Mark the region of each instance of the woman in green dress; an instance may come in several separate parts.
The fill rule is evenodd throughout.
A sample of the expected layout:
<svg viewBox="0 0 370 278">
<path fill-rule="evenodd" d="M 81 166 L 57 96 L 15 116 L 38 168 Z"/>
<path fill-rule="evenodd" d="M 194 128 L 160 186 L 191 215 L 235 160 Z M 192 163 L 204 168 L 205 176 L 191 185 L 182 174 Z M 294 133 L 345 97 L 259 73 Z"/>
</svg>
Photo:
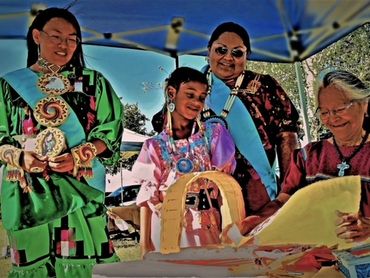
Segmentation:
<svg viewBox="0 0 370 278">
<path fill-rule="evenodd" d="M 108 237 L 104 204 L 105 182 L 105 166 L 115 163 L 119 158 L 119 151 L 123 127 L 123 106 L 110 84 L 101 73 L 85 67 L 81 44 L 81 32 L 79 24 L 75 17 L 67 9 L 49 8 L 39 13 L 30 26 L 27 37 L 28 54 L 27 67 L 7 74 L 0 79 L 0 162 L 5 166 L 3 175 L 1 197 L 3 225 L 7 231 L 11 248 L 12 269 L 9 277 L 92 277 L 92 267 L 97 263 L 114 262 L 119 260 Z"/>
</svg>

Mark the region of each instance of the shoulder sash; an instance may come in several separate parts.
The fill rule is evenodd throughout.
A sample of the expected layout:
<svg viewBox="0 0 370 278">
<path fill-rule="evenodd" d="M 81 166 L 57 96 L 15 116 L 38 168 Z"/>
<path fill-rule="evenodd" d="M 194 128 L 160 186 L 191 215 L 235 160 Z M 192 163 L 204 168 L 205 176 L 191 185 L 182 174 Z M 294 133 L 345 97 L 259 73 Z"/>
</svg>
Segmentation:
<svg viewBox="0 0 370 278">
<path fill-rule="evenodd" d="M 24 68 L 9 73 L 2 77 L 11 85 L 11 86 L 27 103 L 33 110 L 37 103 L 37 102 L 46 96 L 39 89 L 37 85 L 38 76 L 28 68 Z M 76 114 L 68 104 L 69 116 L 63 124 L 58 127 L 65 135 L 66 139 L 66 143 L 69 148 L 74 147 L 86 142 L 86 134 Z M 86 178 L 87 183 L 94 188 L 102 192 L 105 192 L 105 168 L 96 157 L 93 161 L 93 170 L 94 176 L 91 178 Z"/>
<path fill-rule="evenodd" d="M 277 185 L 275 173 L 271 167 L 257 130 L 252 118 L 249 112 L 239 98 L 236 98 L 234 103 L 226 119 L 228 126 L 230 132 L 237 147 L 241 153 L 250 163 L 259 175 L 266 188 L 268 194 L 271 200 L 275 199 L 277 192 Z M 207 97 L 206 102 L 207 106 L 211 108 L 217 115 L 220 115 L 230 92 L 230 88 L 225 85 L 223 81 L 219 79 L 212 73 L 212 93 Z"/>
</svg>

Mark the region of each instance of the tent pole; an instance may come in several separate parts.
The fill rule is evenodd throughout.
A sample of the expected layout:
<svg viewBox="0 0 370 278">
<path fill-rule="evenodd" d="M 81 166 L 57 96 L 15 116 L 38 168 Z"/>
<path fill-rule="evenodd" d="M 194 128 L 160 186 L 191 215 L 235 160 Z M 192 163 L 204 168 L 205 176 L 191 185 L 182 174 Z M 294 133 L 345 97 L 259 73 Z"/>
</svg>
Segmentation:
<svg viewBox="0 0 370 278">
<path fill-rule="evenodd" d="M 307 139 L 308 143 L 311 142 L 311 137 L 308 118 L 307 107 L 307 101 L 303 77 L 303 70 L 302 63 L 300 62 L 296 62 L 294 63 L 297 80 L 300 102 L 301 113 L 303 117 L 303 124 L 305 135 Z"/>
<path fill-rule="evenodd" d="M 175 68 L 176 70 L 179 66 L 179 58 L 177 54 L 175 57 Z"/>
<path fill-rule="evenodd" d="M 120 206 L 124 205 L 123 204 L 123 176 L 122 165 L 122 161 L 120 161 L 120 184 L 121 190 L 120 197 L 121 199 Z"/>
</svg>

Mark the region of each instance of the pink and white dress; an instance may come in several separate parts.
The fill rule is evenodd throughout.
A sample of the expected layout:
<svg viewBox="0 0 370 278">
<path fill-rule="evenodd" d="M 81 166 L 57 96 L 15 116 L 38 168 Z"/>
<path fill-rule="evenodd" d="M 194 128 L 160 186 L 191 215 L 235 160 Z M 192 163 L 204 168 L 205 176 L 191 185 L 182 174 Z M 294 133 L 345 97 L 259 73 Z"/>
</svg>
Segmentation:
<svg viewBox="0 0 370 278">
<path fill-rule="evenodd" d="M 185 164 L 186 171 L 193 172 L 201 172 L 211 170 L 218 170 L 230 174 L 234 171 L 236 163 L 234 158 L 235 148 L 232 138 L 228 131 L 220 123 L 207 123 L 205 127 L 205 134 L 199 131 L 184 139 L 174 140 L 175 152 L 170 145 L 170 138 L 165 130 L 159 134 L 145 141 L 138 158 L 133 167 L 133 174 L 142 181 L 140 190 L 136 201 L 138 206 L 147 206 L 152 210 L 151 229 L 151 238 L 156 251 L 160 250 L 161 216 L 161 207 L 167 190 L 183 173 L 177 169 L 179 160 L 192 161 L 192 165 Z M 181 234 L 180 247 L 193 247 L 220 243 L 221 222 L 219 208 L 223 202 L 219 190 L 211 181 L 199 179 L 191 185 L 187 195 L 183 229 Z"/>
</svg>

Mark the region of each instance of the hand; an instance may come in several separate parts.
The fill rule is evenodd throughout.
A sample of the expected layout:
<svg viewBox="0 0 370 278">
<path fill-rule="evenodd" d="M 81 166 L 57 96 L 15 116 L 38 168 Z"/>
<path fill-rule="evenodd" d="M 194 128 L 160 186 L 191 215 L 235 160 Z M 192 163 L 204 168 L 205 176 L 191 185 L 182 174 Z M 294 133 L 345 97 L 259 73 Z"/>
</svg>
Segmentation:
<svg viewBox="0 0 370 278">
<path fill-rule="evenodd" d="M 63 173 L 72 171 L 74 167 L 74 161 L 72 156 L 70 153 L 67 153 L 54 157 L 48 159 L 48 165 L 51 170 L 55 172 Z"/>
<path fill-rule="evenodd" d="M 343 239 L 347 242 L 357 242 L 366 240 L 370 235 L 370 218 L 364 217 L 362 216 L 361 212 L 357 213 L 345 213 L 337 211 L 338 218 L 336 222 L 337 227 L 336 229 L 336 233 L 339 238 Z"/>
<path fill-rule="evenodd" d="M 44 172 L 47 167 L 47 157 L 45 156 L 41 156 L 37 154 L 32 151 L 24 151 L 23 154 L 23 159 L 20 163 L 22 167 L 26 172 L 33 173 L 39 173 Z"/>
<path fill-rule="evenodd" d="M 251 215 L 242 220 L 238 226 L 242 235 L 246 235 L 250 232 L 259 224 L 265 220 L 265 219 L 266 218 L 255 215 Z"/>
<path fill-rule="evenodd" d="M 236 225 L 241 235 L 246 236 L 254 228 L 265 219 L 263 218 L 255 215 L 251 215 L 251 216 L 245 218 L 239 222 L 234 224 L 235 223 L 232 223 L 228 225 L 222 230 L 221 235 L 221 242 L 224 244 L 232 244 L 233 242 L 232 238 L 234 237 L 228 233 L 232 231 L 230 230 Z M 236 240 L 241 240 L 237 238 L 236 238 Z"/>
</svg>

